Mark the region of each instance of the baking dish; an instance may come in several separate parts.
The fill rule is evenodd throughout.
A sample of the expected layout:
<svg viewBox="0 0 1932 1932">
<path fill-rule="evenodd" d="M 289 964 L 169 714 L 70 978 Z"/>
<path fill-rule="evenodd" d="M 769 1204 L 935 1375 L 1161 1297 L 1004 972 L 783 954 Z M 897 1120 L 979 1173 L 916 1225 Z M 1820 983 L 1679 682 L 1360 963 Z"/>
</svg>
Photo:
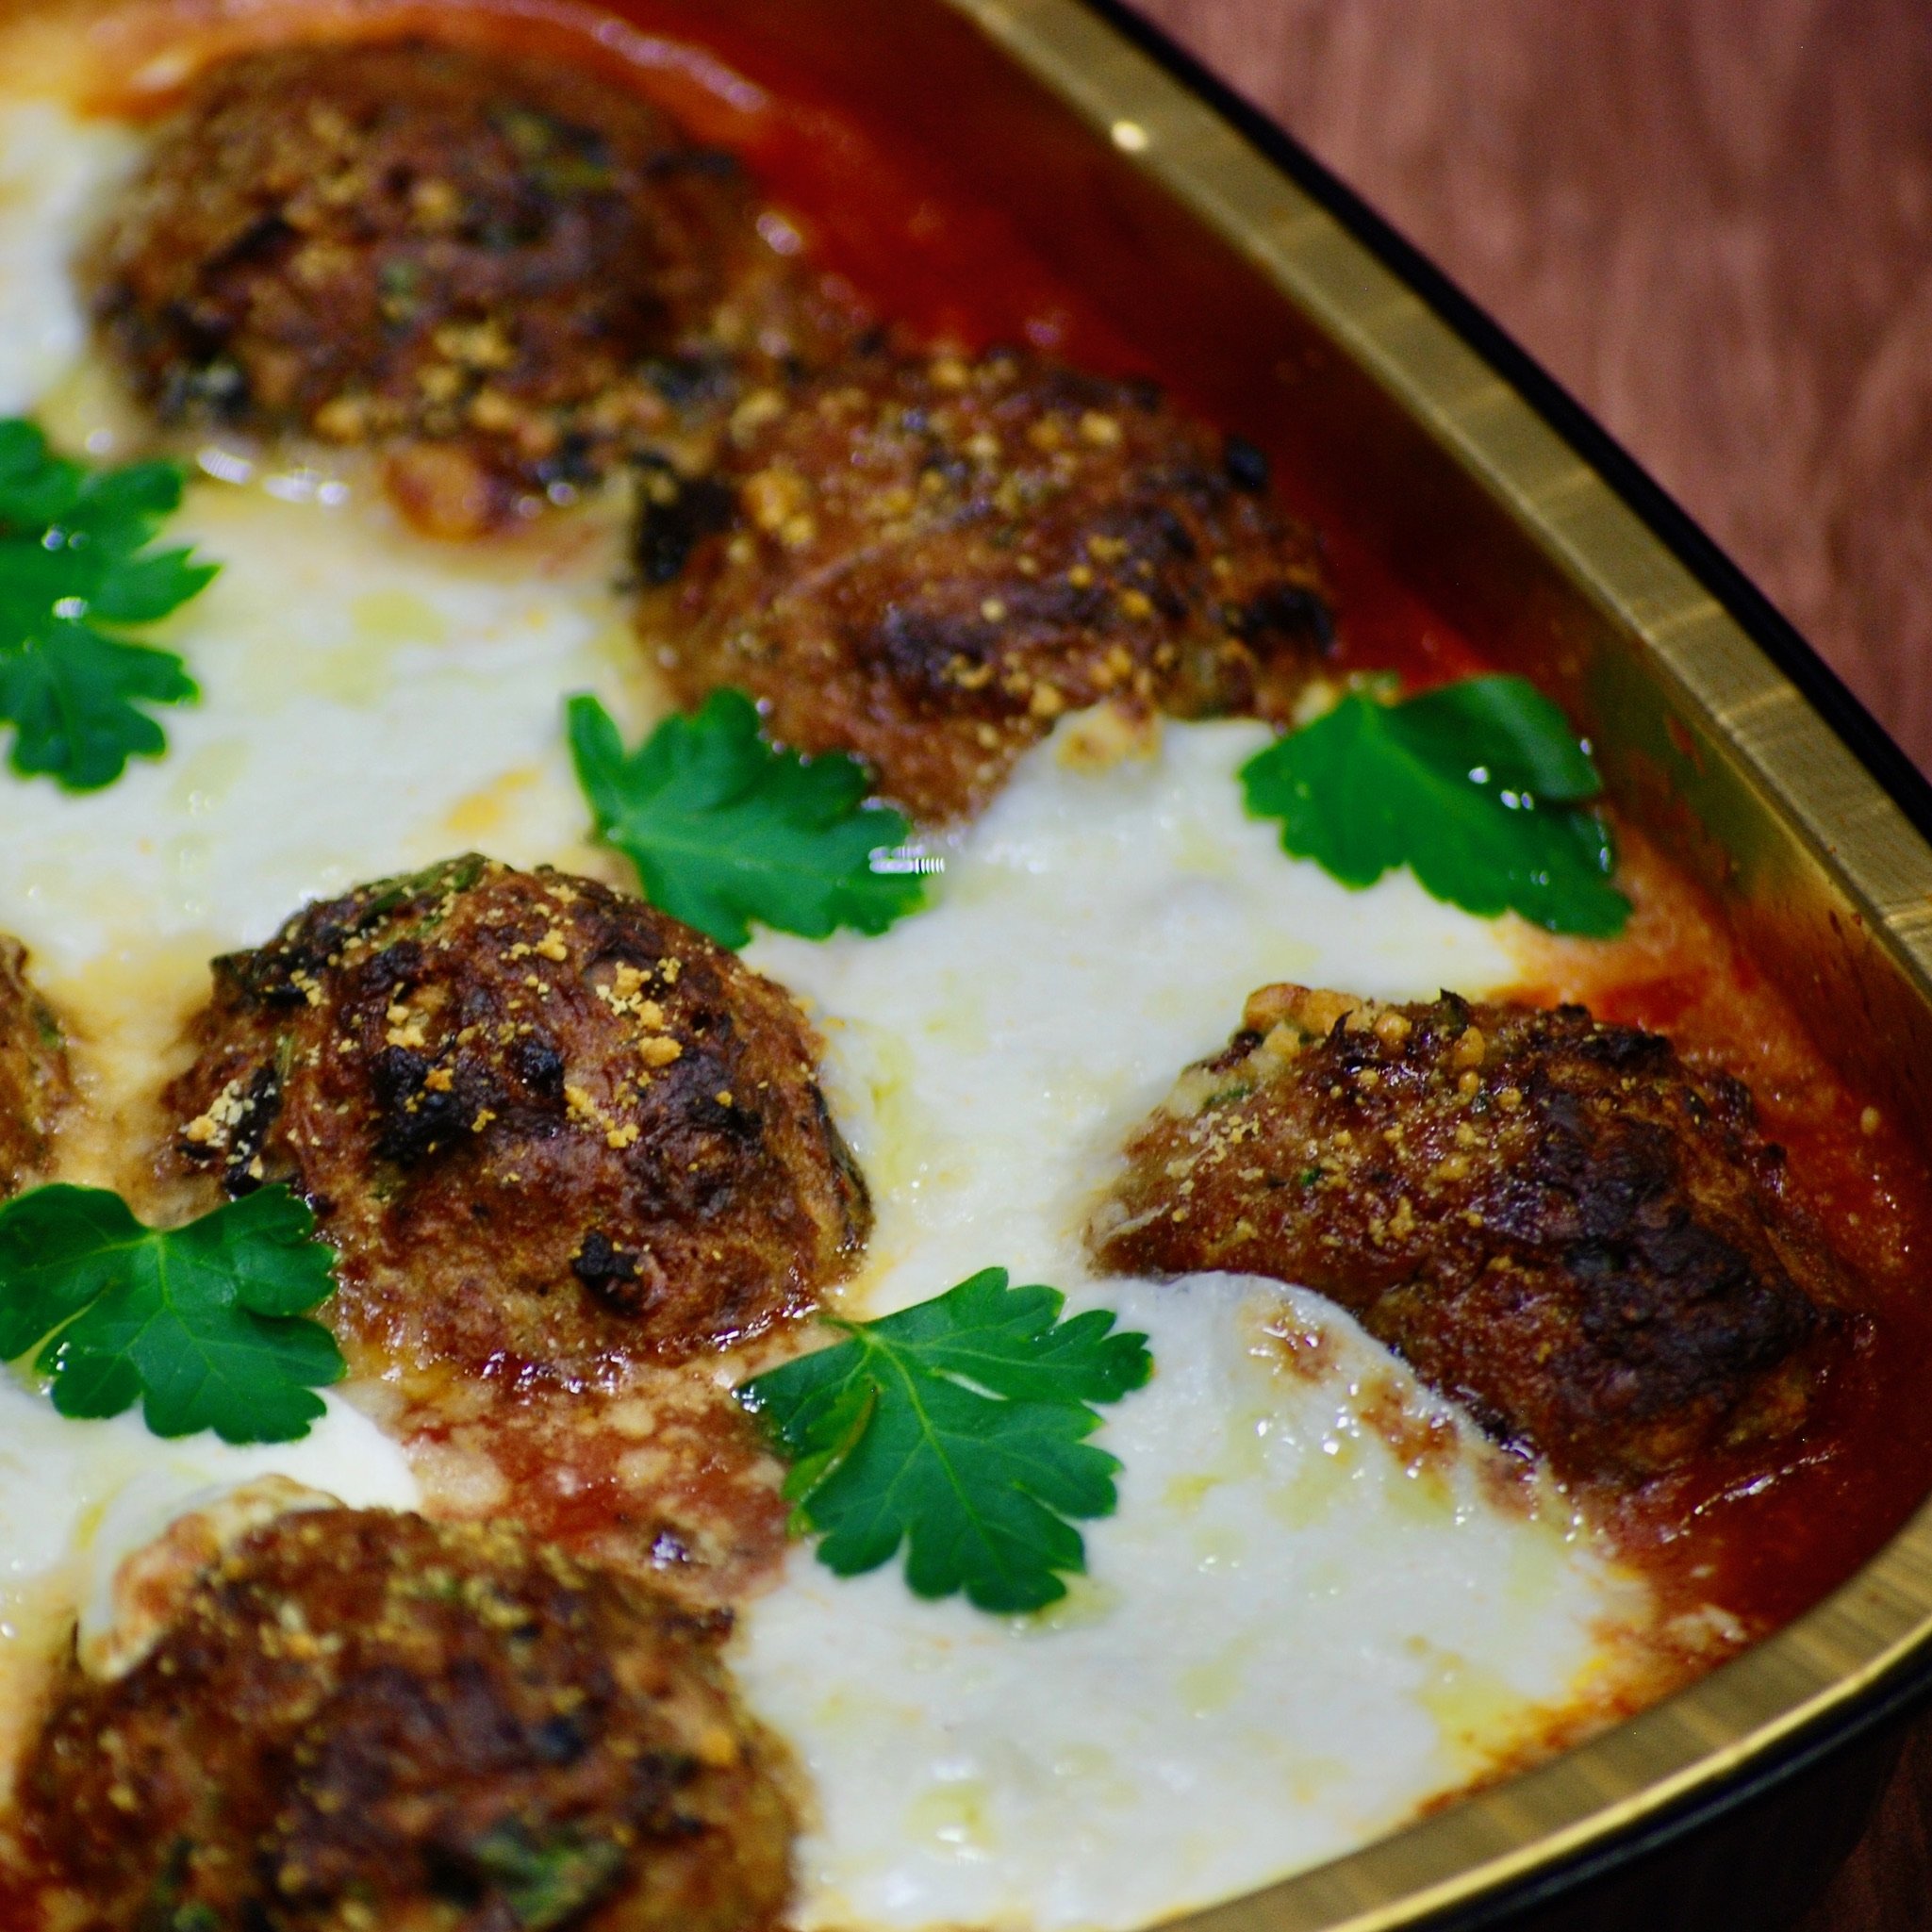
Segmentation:
<svg viewBox="0 0 1932 1932">
<path fill-rule="evenodd" d="M 1290 454 L 1318 519 L 1399 558 L 1403 575 L 1500 663 L 1532 671 L 1586 723 L 1624 809 L 1712 892 L 1841 1064 L 1924 1143 L 1926 858 L 1924 790 L 1803 649 L 1615 451 L 1518 356 L 1280 138 L 1213 103 L 1130 21 L 1067 1 L 740 0 L 702 8 L 667 0 L 649 15 L 719 24 L 856 107 L 1104 302 L 1131 352 L 1187 372 L 1190 400 Z M 1358 1854 L 1205 1915 L 1197 1923 L 1306 1928 L 1484 1922 L 1554 1906 L 1564 1923 L 1754 1923 L 1797 1904 L 1882 1767 L 1886 1728 L 1917 1693 L 1931 1599 L 1922 1526 L 1911 1525 L 1839 1593 L 1728 1670 L 1593 1744 Z M 511 7 L 543 29 L 544 0 Z"/>
</svg>

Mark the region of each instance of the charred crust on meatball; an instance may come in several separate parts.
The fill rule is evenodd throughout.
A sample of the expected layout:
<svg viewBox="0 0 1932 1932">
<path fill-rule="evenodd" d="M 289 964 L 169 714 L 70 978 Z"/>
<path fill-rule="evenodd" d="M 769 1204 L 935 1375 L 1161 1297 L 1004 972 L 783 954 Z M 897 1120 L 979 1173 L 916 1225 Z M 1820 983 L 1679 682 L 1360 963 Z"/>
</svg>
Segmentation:
<svg viewBox="0 0 1932 1932">
<path fill-rule="evenodd" d="M 68 1663 L 22 1771 L 19 1806 L 25 1837 L 55 1882 L 81 1895 L 102 1932 L 206 1924 L 283 1928 L 434 1924 L 456 1932 L 537 1924 L 600 1932 L 746 1932 L 773 1924 L 786 1898 L 792 1823 L 774 1746 L 739 1708 L 718 1651 L 728 1617 L 694 1615 L 652 1592 L 499 1527 L 433 1524 L 410 1515 L 334 1508 L 282 1514 L 252 1530 L 183 1588 L 175 1612 L 130 1670 L 103 1681 Z"/>
<path fill-rule="evenodd" d="M 1060 714 L 1110 701 L 1141 716 L 1253 715 L 1284 721 L 1335 635 L 1314 543 L 1270 502 L 1266 460 L 1253 446 L 1214 436 L 1145 384 L 1112 381 L 1016 353 L 929 358 L 880 349 L 791 384 L 755 391 L 736 405 L 714 471 L 694 484 L 661 481 L 640 511 L 636 563 L 646 585 L 677 580 L 667 599 L 647 601 L 640 619 L 679 698 L 691 704 L 716 686 L 740 687 L 757 699 L 774 738 L 811 752 L 843 750 L 873 767 L 884 795 L 923 819 L 944 821 L 977 812 Z"/>
<path fill-rule="evenodd" d="M 74 1098 L 63 1031 L 53 1010 L 33 988 L 27 977 L 25 949 L 15 940 L 0 934 L 0 1200 L 47 1177 L 58 1121 Z"/>
<path fill-rule="evenodd" d="M 1255 1272 L 1310 1287 L 1343 1303 L 1435 1387 L 1464 1401 L 1493 1433 L 1534 1446 L 1562 1474 L 1634 1483 L 1704 1454 L 1789 1436 L 1802 1426 L 1822 1377 L 1850 1327 L 1846 1276 L 1808 1214 L 1787 1193 L 1784 1154 L 1757 1131 L 1749 1091 L 1730 1075 L 1690 1067 L 1663 1036 L 1594 1020 L 1584 1008 L 1468 1002 L 1447 993 L 1429 1004 L 1386 1005 L 1295 986 L 1272 986 L 1249 999 L 1243 1027 L 1221 1055 L 1186 1071 L 1166 1104 L 1128 1144 L 1125 1171 L 1094 1218 L 1088 1239 L 1100 1266 L 1131 1273 Z"/>
<path fill-rule="evenodd" d="M 736 510 L 736 494 L 715 475 L 685 476 L 666 459 L 647 456 L 638 465 L 638 512 L 632 551 L 640 585 L 652 589 L 676 581 L 682 575 L 694 549 L 705 537 L 730 528 Z"/>
<path fill-rule="evenodd" d="M 385 449 L 389 488 L 407 516 L 433 535 L 470 536 L 501 523 L 534 500 L 566 501 L 676 421 L 680 369 L 696 368 L 728 388 L 738 359 L 765 362 L 837 328 L 808 278 L 759 239 L 753 190 L 732 156 L 695 145 L 636 92 L 578 67 L 420 40 L 288 46 L 239 55 L 198 74 L 115 206 L 82 266 L 100 336 L 162 424 L 213 425 Z"/>
<path fill-rule="evenodd" d="M 167 1164 L 218 1179 L 230 1195 L 286 1181 L 314 1206 L 321 1230 L 338 1248 L 337 1328 L 405 1361 L 448 1360 L 473 1371 L 569 1380 L 732 1344 L 805 1309 L 853 1264 L 870 1224 L 866 1187 L 817 1087 L 817 1038 L 789 997 L 707 939 L 639 900 L 547 869 L 526 874 L 474 855 L 306 908 L 265 948 L 216 961 L 214 999 L 195 1025 L 196 1062 L 163 1097 L 177 1130 Z"/>
</svg>

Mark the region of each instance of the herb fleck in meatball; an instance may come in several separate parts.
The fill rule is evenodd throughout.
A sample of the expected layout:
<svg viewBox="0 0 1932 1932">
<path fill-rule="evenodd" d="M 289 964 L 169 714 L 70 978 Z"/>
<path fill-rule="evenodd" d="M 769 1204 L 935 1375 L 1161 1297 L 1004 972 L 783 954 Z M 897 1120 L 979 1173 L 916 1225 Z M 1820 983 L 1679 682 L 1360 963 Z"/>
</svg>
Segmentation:
<svg viewBox="0 0 1932 1932">
<path fill-rule="evenodd" d="M 760 701 L 774 736 L 809 751 L 843 749 L 874 766 L 885 793 L 923 819 L 943 820 L 978 811 L 1060 713 L 1111 699 L 1145 713 L 1288 715 L 1331 635 L 1313 542 L 1272 507 L 1262 454 L 1207 432 L 1142 386 L 1111 382 L 1018 355 L 922 361 L 878 354 L 738 405 L 716 471 L 686 483 L 663 472 L 648 480 L 637 556 L 648 584 L 682 579 L 673 612 L 645 611 L 673 687 L 687 703 L 718 685 L 739 686 Z"/>
<path fill-rule="evenodd" d="M 729 156 L 691 146 L 667 119 L 630 91 L 562 63 L 539 64 L 421 41 L 298 46 L 239 56 L 199 76 L 116 206 L 87 268 L 103 336 L 163 422 L 204 421 L 390 448 L 389 484 L 404 508 L 434 535 L 467 536 L 503 520 L 521 496 L 586 485 L 669 414 L 652 369 L 751 335 L 783 336 L 778 261 L 757 238 L 749 189 Z"/>
<path fill-rule="evenodd" d="M 160 1927 L 267 1932 L 504 1932 L 518 1926 L 583 1932 L 732 1932 L 771 1924 L 785 1897 L 792 1821 L 773 1774 L 773 1748 L 739 1709 L 716 1650 L 720 1620 L 702 1618 L 498 1527 L 435 1525 L 409 1515 L 332 1509 L 284 1514 L 250 1533 L 188 1588 L 173 1622 L 127 1674 L 99 1682 L 70 1662 L 24 1766 L 21 1822 L 53 1881 L 86 1899 L 85 1924 L 107 1932 Z"/>
<path fill-rule="evenodd" d="M 1447 994 L 1432 1004 L 1386 1006 L 1292 985 L 1258 991 L 1227 1050 L 1190 1071 L 1128 1148 L 1128 1169 L 1089 1230 L 1099 1264 L 1131 1273 L 1251 1271 L 1308 1286 L 1343 1303 L 1434 1387 L 1463 1399 L 1494 1432 L 1534 1445 L 1560 1473 L 1637 1481 L 1712 1449 L 1786 1435 L 1802 1424 L 1846 1299 L 1841 1271 L 1807 1215 L 1784 1194 L 1783 1154 L 1754 1131 L 1749 1093 L 1731 1077 L 1690 1069 L 1661 1036 L 1594 1021 L 1584 1009 L 1469 1003 Z"/>
<path fill-rule="evenodd" d="M 669 916 L 591 882 L 471 857 L 306 908 L 262 949 L 219 960 L 196 1063 L 168 1092 L 178 1161 L 222 1177 L 230 1192 L 286 1179 L 311 1203 L 338 1259 L 337 1329 L 401 1361 L 447 1360 L 475 1370 L 572 1381 L 636 1360 L 673 1361 L 741 1338 L 802 1309 L 852 1264 L 869 1225 L 866 1190 L 815 1083 L 816 1038 L 787 994 Z"/>
<path fill-rule="evenodd" d="M 0 934 L 0 1199 L 45 1177 L 56 1121 L 73 1096 L 67 1059 L 58 1022 L 29 984 L 25 974 L 25 953 L 17 942 Z"/>
</svg>

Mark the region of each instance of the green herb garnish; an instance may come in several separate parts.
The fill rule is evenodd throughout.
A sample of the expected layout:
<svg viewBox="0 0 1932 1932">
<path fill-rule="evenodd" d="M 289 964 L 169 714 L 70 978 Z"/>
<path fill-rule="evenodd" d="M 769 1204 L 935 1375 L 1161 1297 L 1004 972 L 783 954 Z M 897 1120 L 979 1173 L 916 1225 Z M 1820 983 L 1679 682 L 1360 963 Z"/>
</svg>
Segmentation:
<svg viewBox="0 0 1932 1932">
<path fill-rule="evenodd" d="M 553 1932 L 613 1890 L 625 1866 L 624 1847 L 609 1840 L 588 1839 L 569 1831 L 548 1841 L 537 1841 L 517 1822 L 497 1825 L 476 1846 L 474 1857 L 479 1871 L 499 1892 L 520 1932 Z"/>
<path fill-rule="evenodd" d="M 189 550 L 145 551 L 163 518 L 179 506 L 184 479 L 178 465 L 151 462 L 103 471 L 51 454 L 39 427 L 22 419 L 0 420 L 0 719 L 15 727 L 9 762 L 24 777 L 45 773 L 74 792 L 103 788 L 120 777 L 129 757 L 161 755 L 167 742 L 160 725 L 139 706 L 184 703 L 199 695 L 179 656 L 115 636 L 122 628 L 156 622 L 196 595 L 216 573 L 216 566 L 196 562 Z"/>
<path fill-rule="evenodd" d="M 1613 839 L 1601 816 L 1584 807 L 1602 791 L 1598 769 L 1560 709 L 1522 677 L 1497 675 L 1469 679 L 1392 704 L 1354 692 L 1326 715 L 1257 754 L 1241 771 L 1249 814 L 1280 819 L 1286 850 L 1314 860 L 1344 884 L 1363 888 L 1405 863 L 1431 895 L 1488 917 L 1511 910 L 1552 932 L 1608 937 L 1623 930 L 1630 905 L 1610 882 L 1616 865 Z"/>
<path fill-rule="evenodd" d="M 41 1343 L 33 1367 L 48 1379 L 54 1408 L 71 1418 L 112 1417 L 140 1400 L 146 1426 L 158 1437 L 179 1437 L 210 1428 L 230 1444 L 300 1439 L 325 1408 L 313 1390 L 341 1378 L 344 1362 L 328 1329 L 301 1316 L 332 1293 L 331 1250 L 315 1239 L 310 1211 L 282 1187 L 266 1187 L 172 1231 L 148 1229 L 110 1192 L 56 1183 L 31 1191 L 0 1207 L 0 1360 L 12 1361 Z"/>
<path fill-rule="evenodd" d="M 576 695 L 568 705 L 569 733 L 576 771 L 602 838 L 633 859 L 651 901 L 730 948 L 748 941 L 751 920 L 818 940 L 841 926 L 876 935 L 924 902 L 923 882 L 914 871 L 882 869 L 873 855 L 901 846 L 908 822 L 895 811 L 864 802 L 868 782 L 863 767 L 843 753 L 807 758 L 774 749 L 759 736 L 756 708 L 742 693 L 720 688 L 693 715 L 669 718 L 636 751 L 626 753 L 615 723 L 594 697 Z"/>
<path fill-rule="evenodd" d="M 869 1324 L 825 1319 L 849 1339 L 751 1379 L 735 1392 L 793 1465 L 785 1484 L 797 1528 L 821 1532 L 818 1559 L 840 1577 L 866 1573 L 889 1561 L 904 1543 L 907 1582 L 917 1595 L 939 1598 L 962 1591 L 976 1607 L 998 1613 L 1034 1610 L 1065 1594 L 1060 1574 L 1084 1570 L 1084 1544 L 1069 1519 L 1104 1517 L 1115 1509 L 1117 1459 L 1084 1443 L 1101 1420 L 1091 1404 L 1113 1402 L 1147 1382 L 1153 1367 L 1143 1333 L 1113 1333 L 1114 1315 L 1101 1310 L 1059 1321 L 1065 1296 L 1046 1285 L 1010 1287 L 1005 1270 L 980 1272 L 934 1299 Z"/>
</svg>

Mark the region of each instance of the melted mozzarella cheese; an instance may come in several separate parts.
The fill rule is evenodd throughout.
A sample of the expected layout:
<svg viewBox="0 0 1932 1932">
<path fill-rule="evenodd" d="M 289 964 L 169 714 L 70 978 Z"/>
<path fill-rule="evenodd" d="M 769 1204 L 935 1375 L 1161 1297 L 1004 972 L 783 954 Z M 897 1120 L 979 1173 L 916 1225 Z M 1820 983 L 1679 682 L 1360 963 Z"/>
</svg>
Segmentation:
<svg viewBox="0 0 1932 1932">
<path fill-rule="evenodd" d="M 41 1392 L 0 1371 L 0 1620 L 13 1598 L 71 1555 L 82 1556 L 109 1575 L 120 1558 L 167 1522 L 183 1501 L 219 1486 L 234 1486 L 276 1474 L 359 1506 L 410 1508 L 419 1494 L 402 1453 L 369 1418 L 335 1391 L 322 1391 L 326 1412 L 299 1442 L 241 1446 L 225 1444 L 209 1432 L 175 1440 L 157 1439 L 134 1412 L 98 1422 L 60 1417 Z"/>
<path fill-rule="evenodd" d="M 1046 1616 L 1012 1620 L 912 1598 L 895 1568 L 841 1583 L 801 1548 L 744 1621 L 735 1657 L 752 1705 L 793 1745 L 815 1788 L 799 1909 L 804 1926 L 1132 1926 L 1354 1847 L 1610 1693 L 1641 1643 L 1647 1599 L 1553 1502 L 1335 1309 L 1293 1290 L 1221 1277 L 1164 1286 L 1087 1280 L 1079 1231 L 1124 1136 L 1189 1062 L 1221 1044 L 1255 985 L 1288 978 L 1395 999 L 1489 990 L 1516 977 L 1510 930 L 1436 904 L 1403 875 L 1356 894 L 1280 852 L 1271 829 L 1244 817 L 1234 772 L 1267 735 L 1253 724 L 1168 726 L 1155 752 L 1096 774 L 1062 761 L 1072 724 L 1029 757 L 980 824 L 944 842 L 932 908 L 878 939 L 759 937 L 748 957 L 804 997 L 828 1038 L 828 1088 L 873 1187 L 879 1230 L 850 1310 L 881 1313 L 996 1263 L 1113 1309 L 1153 1338 L 1155 1381 L 1110 1412 L 1100 1440 L 1124 1462 L 1119 1513 L 1085 1527 L 1091 1572 Z M 217 449 L 170 532 L 223 563 L 217 585 L 165 627 L 204 689 L 199 706 L 164 713 L 170 753 L 87 799 L 1 776 L 0 926 L 29 942 L 41 982 L 77 1023 L 84 1078 L 111 1102 L 152 1088 L 212 953 L 260 942 L 305 900 L 476 846 L 516 862 L 595 867 L 560 729 L 565 692 L 596 689 L 634 735 L 653 711 L 641 651 L 610 587 L 620 568 L 614 522 L 582 516 L 504 548 L 440 549 L 403 534 L 355 476 L 276 470 Z M 154 1442 L 136 1419 L 70 1424 L 19 1382 L 0 1380 L 0 1665 L 44 1647 L 118 1554 L 204 1496 L 274 1471 L 356 1502 L 407 1505 L 416 1494 L 397 1449 L 339 1395 L 306 1443 L 269 1450 Z M 114 454 L 118 430 L 66 273 L 92 195 L 127 163 L 127 139 L 35 103 L 0 107 L 0 409 L 37 405 L 68 444 Z M 19 1682 L 0 1682 L 0 1717 L 25 1718 Z M 111 1171 L 110 1158 L 77 1148 L 77 1178 Z"/>
<path fill-rule="evenodd" d="M 747 956 L 809 999 L 826 1032 L 835 1108 L 874 1186 L 878 1229 L 848 1308 L 869 1316 L 926 1298 L 988 1264 L 1072 1290 L 1072 1307 L 1108 1306 L 1152 1338 L 1154 1383 L 1109 1411 L 1099 1441 L 1123 1461 L 1120 1513 L 1085 1530 L 1092 1566 L 1059 1610 L 1012 1622 L 911 1597 L 895 1568 L 843 1583 L 795 1551 L 782 1587 L 748 1609 L 740 1668 L 753 1702 L 803 1756 L 821 1808 L 804 1850 L 806 1926 L 1128 1926 L 1241 1891 L 1363 1842 L 1598 1696 L 1640 1651 L 1647 1593 L 1610 1564 L 1551 1495 L 1497 1480 L 1501 1458 L 1342 1313 L 1315 1296 L 1247 1280 L 1210 1277 L 1170 1286 L 1088 1281 L 1080 1231 L 1126 1137 L 1187 1064 L 1222 1045 L 1254 986 L 1287 978 L 1398 999 L 1489 991 L 1515 976 L 1508 929 L 1432 901 L 1405 874 L 1355 893 L 1280 851 L 1273 828 L 1245 817 L 1236 772 L 1268 735 L 1247 722 L 1166 727 L 1157 752 L 1096 774 L 1064 759 L 1079 725 L 1069 720 L 949 852 L 933 908 L 877 939 L 758 937 Z M 1304 1344 L 1293 1362 L 1266 1335 L 1283 1325 Z"/>
<path fill-rule="evenodd" d="M 113 1576 L 125 1556 L 153 1539 L 185 1510 L 201 1507 L 208 1498 L 272 1475 L 355 1507 L 410 1510 L 420 1505 L 420 1490 L 402 1449 L 345 1397 L 332 1389 L 321 1392 L 326 1412 L 298 1442 L 230 1445 L 209 1432 L 175 1440 L 157 1440 L 133 1412 L 101 1422 L 74 1422 L 58 1416 L 42 1397 L 9 1376 L 0 1382 L 0 1466 L 8 1476 L 0 1504 L 0 1544 L 9 1552 L 6 1574 L 18 1575 L 68 1555 L 82 1560 L 82 1632 L 102 1622 Z M 41 1474 L 33 1485 L 18 1479 L 29 1460 Z"/>
<path fill-rule="evenodd" d="M 129 131 L 109 123 L 79 121 L 55 101 L 0 102 L 0 416 L 23 413 L 36 405 L 74 362 L 86 340 L 86 319 L 69 272 L 72 258 L 90 230 L 90 212 L 128 171 L 139 149 Z"/>
<path fill-rule="evenodd" d="M 1431 997 L 1444 984 L 1476 995 L 1516 976 L 1505 928 L 1431 900 L 1405 872 L 1358 894 L 1281 851 L 1274 826 L 1245 816 L 1236 772 L 1271 735 L 1248 721 L 1165 727 L 1155 751 L 1097 773 L 1068 756 L 1080 720 L 1066 719 L 975 827 L 955 840 L 932 888 L 933 907 L 877 939 L 845 935 L 821 944 L 763 934 L 746 958 L 808 999 L 827 1032 L 839 1113 L 875 1190 L 878 1223 L 859 1295 L 868 1314 L 926 1297 L 990 1263 L 1057 1280 L 1080 1270 L 1078 1230 L 1110 1155 L 1190 1063 L 1224 1044 L 1254 987 L 1284 979 L 1392 999 Z"/>
<path fill-rule="evenodd" d="M 157 947 L 196 953 L 266 938 L 301 903 L 481 844 L 514 862 L 565 856 L 586 825 L 560 738 L 564 694 L 589 687 L 627 713 L 624 664 L 637 650 L 607 580 L 616 575 L 615 538 L 555 575 L 403 537 L 371 505 L 327 497 L 305 472 L 264 479 L 301 489 L 292 503 L 256 484 L 199 483 L 167 532 L 223 565 L 211 586 L 152 636 L 182 653 L 203 692 L 200 703 L 160 713 L 170 742 L 165 759 L 136 762 L 114 786 L 78 798 L 43 780 L 10 787 L 8 839 L 0 850 L 0 897 L 53 992 L 111 962 L 151 959 Z"/>
<path fill-rule="evenodd" d="M 1148 1336 L 1158 1368 L 1150 1386 L 1114 1408 L 1095 1441 L 1123 1461 L 1118 1514 L 1084 1527 L 1090 1567 L 1061 1605 L 1035 1618 L 994 1619 L 955 1601 L 920 1603 L 892 1568 L 843 1582 L 795 1550 L 783 1586 L 751 1607 L 738 1672 L 754 1705 L 803 1758 L 820 1809 L 802 1847 L 804 1926 L 1127 1927 L 1228 1896 L 1362 1844 L 1525 1741 L 1617 1663 L 1610 1619 L 1644 1602 L 1577 1537 L 1566 1514 L 1527 1494 L 1500 1506 L 1493 1451 L 1329 1304 L 1251 1278 L 1204 1276 L 1169 1285 L 1108 1281 L 1075 1292 L 1071 1308 L 1108 1307 Z M 1372 1390 L 1409 1421 L 1390 1444 L 1362 1421 L 1361 1397 Z M 1322 1337 L 1323 1373 L 1310 1375 L 1272 1336 Z M 1436 1424 L 1433 1454 L 1404 1456 Z"/>
</svg>

